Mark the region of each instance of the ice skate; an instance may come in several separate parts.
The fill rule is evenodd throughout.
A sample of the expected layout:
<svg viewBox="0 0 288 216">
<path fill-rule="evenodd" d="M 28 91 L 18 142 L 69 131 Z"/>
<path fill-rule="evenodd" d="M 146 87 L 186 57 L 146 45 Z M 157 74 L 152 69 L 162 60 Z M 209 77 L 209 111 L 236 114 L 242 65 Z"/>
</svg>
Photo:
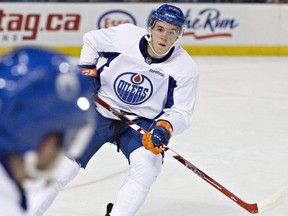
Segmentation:
<svg viewBox="0 0 288 216">
<path fill-rule="evenodd" d="M 110 216 L 111 210 L 112 212 L 113 204 L 111 203 L 109 203 L 106 208 L 106 212 L 105 216 Z"/>
</svg>

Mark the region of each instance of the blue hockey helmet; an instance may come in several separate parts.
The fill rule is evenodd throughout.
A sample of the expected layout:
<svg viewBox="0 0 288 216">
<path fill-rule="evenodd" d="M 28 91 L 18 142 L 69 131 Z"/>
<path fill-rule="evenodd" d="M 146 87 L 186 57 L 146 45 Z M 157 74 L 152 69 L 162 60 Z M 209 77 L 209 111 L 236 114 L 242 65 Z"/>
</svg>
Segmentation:
<svg viewBox="0 0 288 216">
<path fill-rule="evenodd" d="M 180 27 L 180 33 L 182 33 L 185 21 L 185 18 L 183 13 L 181 9 L 173 5 L 165 4 L 163 4 L 153 12 L 152 13 L 150 17 L 149 24 L 149 28 L 151 28 L 154 24 L 155 20 L 158 20 L 163 21 L 176 26 Z"/>
<path fill-rule="evenodd" d="M 44 138 L 51 133 L 59 133 L 63 138 L 63 145 L 70 143 L 65 143 L 65 137 L 69 132 L 79 130 L 85 125 L 94 114 L 90 100 L 89 86 L 86 82 L 85 78 L 78 69 L 64 56 L 56 52 L 41 48 L 33 48 L 23 47 L 15 50 L 3 56 L 0 60 L 0 154 L 16 154 L 23 155 L 28 151 L 35 150 L 39 147 Z"/>
</svg>

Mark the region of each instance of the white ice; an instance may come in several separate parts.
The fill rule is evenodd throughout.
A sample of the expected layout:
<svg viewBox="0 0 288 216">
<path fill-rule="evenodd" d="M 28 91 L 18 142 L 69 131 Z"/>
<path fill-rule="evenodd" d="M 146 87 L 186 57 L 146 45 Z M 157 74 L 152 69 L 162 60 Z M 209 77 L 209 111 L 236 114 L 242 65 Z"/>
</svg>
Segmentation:
<svg viewBox="0 0 288 216">
<path fill-rule="evenodd" d="M 197 101 L 194 116 L 193 126 L 186 132 L 173 138 L 169 145 L 174 150 L 240 198 L 249 203 L 261 201 L 277 192 L 283 192 L 287 197 L 288 193 L 288 57 L 193 57 L 200 67 L 201 76 Z M 162 173 L 151 189 L 149 196 L 137 216 L 245 216 L 252 215 L 236 204 L 174 159 L 167 155 L 164 164 Z M 82 171 L 59 195 L 45 216 L 104 216 L 107 202 L 112 202 L 128 170 L 127 161 L 121 153 L 117 153 L 113 145 L 107 144 L 94 156 L 88 165 L 87 169 Z M 266 216 L 288 216 L 288 199 L 286 198 L 279 206 L 260 215 Z"/>
</svg>

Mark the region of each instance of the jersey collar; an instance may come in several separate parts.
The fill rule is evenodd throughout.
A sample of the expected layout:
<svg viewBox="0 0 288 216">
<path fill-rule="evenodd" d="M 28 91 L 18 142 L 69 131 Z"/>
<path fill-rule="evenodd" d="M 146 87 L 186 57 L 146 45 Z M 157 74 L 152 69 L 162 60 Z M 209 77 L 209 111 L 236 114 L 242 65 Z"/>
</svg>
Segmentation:
<svg viewBox="0 0 288 216">
<path fill-rule="evenodd" d="M 147 50 L 147 41 L 144 36 L 143 36 L 140 41 L 139 44 L 139 48 L 142 55 L 146 63 L 149 64 L 160 63 L 164 62 L 168 59 L 169 59 L 173 52 L 175 47 L 172 47 L 168 53 L 168 54 L 161 58 L 160 59 L 152 58 L 148 55 Z"/>
</svg>

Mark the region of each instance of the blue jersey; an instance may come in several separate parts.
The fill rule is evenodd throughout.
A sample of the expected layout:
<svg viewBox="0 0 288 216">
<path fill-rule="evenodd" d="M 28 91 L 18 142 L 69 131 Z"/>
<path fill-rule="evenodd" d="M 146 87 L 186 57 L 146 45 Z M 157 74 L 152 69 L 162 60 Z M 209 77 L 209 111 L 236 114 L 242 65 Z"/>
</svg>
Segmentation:
<svg viewBox="0 0 288 216">
<path fill-rule="evenodd" d="M 177 45 L 172 48 L 167 55 L 159 59 L 150 58 L 147 53 L 147 42 L 145 38 L 148 34 L 147 30 L 131 24 L 123 24 L 116 27 L 91 31 L 85 34 L 83 38 L 83 46 L 80 58 L 80 65 L 95 66 L 100 56 L 107 58 L 107 62 L 98 69 L 98 75 L 100 79 L 101 86 L 97 95 L 112 107 L 116 109 L 135 114 L 138 116 L 150 119 L 162 119 L 168 121 L 172 126 L 174 135 L 180 133 L 188 128 L 191 124 L 192 113 L 194 108 L 199 78 L 198 67 L 184 49 Z M 114 115 L 110 113 L 104 108 L 96 104 L 98 110 L 105 118 L 117 119 Z"/>
</svg>

